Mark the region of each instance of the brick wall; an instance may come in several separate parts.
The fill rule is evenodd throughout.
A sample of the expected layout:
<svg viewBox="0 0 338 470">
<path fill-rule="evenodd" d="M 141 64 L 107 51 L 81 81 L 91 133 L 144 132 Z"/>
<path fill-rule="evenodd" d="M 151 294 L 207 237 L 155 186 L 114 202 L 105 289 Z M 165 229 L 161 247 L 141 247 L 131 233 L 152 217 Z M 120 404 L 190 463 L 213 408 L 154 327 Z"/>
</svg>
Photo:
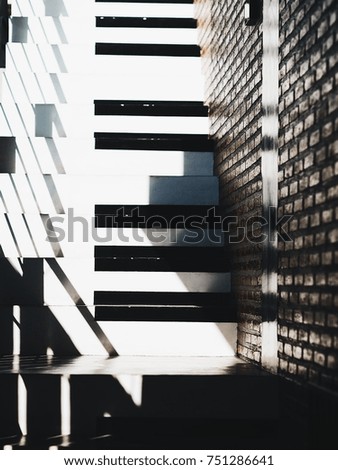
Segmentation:
<svg viewBox="0 0 338 470">
<path fill-rule="evenodd" d="M 306 381 L 330 389 L 338 388 L 337 370 L 338 366 L 338 230 L 337 226 L 338 170 L 338 96 L 337 92 L 338 74 L 338 27 L 335 0 L 301 2 L 296 0 L 288 1 L 282 0 L 280 4 L 280 108 L 279 213 L 294 215 L 288 229 L 294 243 L 279 244 L 279 361 L 281 373 L 301 381 Z"/>
<path fill-rule="evenodd" d="M 215 171 L 220 180 L 220 200 L 223 213 L 238 216 L 238 227 L 245 227 L 248 218 L 262 215 L 262 185 L 260 172 L 261 140 L 261 68 L 262 42 L 261 25 L 254 27 L 245 27 L 243 3 L 230 0 L 196 0 L 196 10 L 200 32 L 200 41 L 202 48 L 204 73 L 206 78 L 206 100 L 210 107 L 211 133 L 216 142 Z M 249 226 L 248 237 L 239 243 L 231 243 L 230 247 L 232 260 L 233 288 L 237 295 L 239 324 L 238 339 L 238 354 L 256 362 L 260 362 L 261 344 L 260 328 L 261 320 L 261 245 L 250 243 L 251 230 Z M 235 241 L 242 238 L 243 229 L 238 236 L 232 231 Z"/>
<path fill-rule="evenodd" d="M 279 244 L 278 250 L 279 292 L 278 296 L 279 370 L 282 375 L 302 383 L 307 382 L 331 390 L 337 389 L 338 349 L 338 228 L 337 224 L 338 172 L 337 156 L 338 152 L 338 26 L 335 0 L 301 2 L 297 0 L 281 0 L 280 5 L 280 105 L 279 110 L 280 128 L 279 151 L 279 216 L 293 215 L 287 228 L 293 242 Z M 204 59 L 204 71 L 206 79 L 206 100 L 210 107 L 211 132 L 216 142 L 215 172 L 220 178 L 221 201 L 224 211 L 238 216 L 241 224 L 252 215 L 260 215 L 262 200 L 260 164 L 261 148 L 261 94 L 262 26 L 246 27 L 243 18 L 243 2 L 226 0 L 196 0 L 196 8 Z M 238 300 L 239 331 L 238 336 L 238 354 L 260 363 L 261 293 L 261 246 L 244 241 L 231 246 L 234 277 L 233 281 Z"/>
</svg>

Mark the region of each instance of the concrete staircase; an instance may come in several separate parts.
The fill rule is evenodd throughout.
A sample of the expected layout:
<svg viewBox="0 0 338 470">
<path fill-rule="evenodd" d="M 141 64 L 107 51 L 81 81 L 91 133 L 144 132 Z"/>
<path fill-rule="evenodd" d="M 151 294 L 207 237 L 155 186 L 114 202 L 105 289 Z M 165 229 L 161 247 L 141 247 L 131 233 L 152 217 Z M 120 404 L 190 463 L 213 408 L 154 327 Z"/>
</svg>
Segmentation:
<svg viewBox="0 0 338 470">
<path fill-rule="evenodd" d="M 0 404 L 2 445 L 17 448 L 85 447 L 112 448 L 178 446 L 177 429 L 182 447 L 228 443 L 233 449 L 247 423 L 251 441 L 257 429 L 264 437 L 277 416 L 275 379 L 235 358 L 237 325 L 225 236 L 215 218 L 218 212 L 218 180 L 213 174 L 213 142 L 209 139 L 207 109 L 203 102 L 203 86 L 192 1 L 186 0 L 125 2 L 82 0 L 80 9 L 77 0 L 13 0 L 5 69 L 1 72 L 0 144 L 2 155 L 0 182 L 1 285 L 0 290 Z"/>
<path fill-rule="evenodd" d="M 184 2 L 153 4 L 142 3 L 121 5 L 116 2 L 97 2 L 99 6 L 96 22 L 98 41 L 95 48 L 97 59 L 110 71 L 116 63 L 119 73 L 129 70 L 138 84 L 122 92 L 123 99 L 111 99 L 111 91 L 107 90 L 104 99 L 95 99 L 95 148 L 100 151 L 96 159 L 105 158 L 110 152 L 127 151 L 135 158 L 128 163 L 134 169 L 143 168 L 151 178 L 158 177 L 150 183 L 148 204 L 116 204 L 114 200 L 107 204 L 96 204 L 95 213 L 98 228 L 130 229 L 141 231 L 158 228 L 169 231 L 173 241 L 162 242 L 168 238 L 157 232 L 151 245 L 95 246 L 95 271 L 102 273 L 102 279 L 116 279 L 115 274 L 134 273 L 134 278 L 128 275 L 128 291 L 121 282 L 122 291 L 116 290 L 116 282 L 110 282 L 110 290 L 99 290 L 94 292 L 95 318 L 99 321 L 157 322 L 149 330 L 151 334 L 165 322 L 189 322 L 190 336 L 194 336 L 194 324 L 204 322 L 230 323 L 225 327 L 231 336 L 235 322 L 234 307 L 231 300 L 229 267 L 222 242 L 214 243 L 208 232 L 209 226 L 206 220 L 209 211 L 215 210 L 218 199 L 218 182 L 212 175 L 213 144 L 208 135 L 208 110 L 201 100 L 201 86 L 191 101 L 181 100 L 181 82 L 175 91 L 170 83 L 182 75 L 182 65 L 185 80 L 193 84 L 201 74 L 196 69 L 200 54 L 195 35 L 196 27 L 191 4 Z M 193 219 L 199 228 L 194 237 L 177 237 L 179 230 L 194 230 Z M 148 94 L 148 80 L 158 82 L 159 93 Z M 185 163 L 180 175 L 175 168 L 175 160 L 180 154 Z M 206 246 L 201 246 L 201 229 L 207 240 Z M 182 326 L 178 324 L 176 340 L 181 336 Z M 160 169 L 168 168 L 166 175 L 157 175 Z M 188 64 L 195 68 L 193 73 L 184 69 Z M 164 84 L 161 74 L 163 68 L 167 71 Z M 146 80 L 138 74 L 140 69 L 146 74 Z M 149 343 L 143 354 L 149 352 Z M 166 96 L 170 89 L 171 100 Z M 200 353 L 191 349 L 190 354 Z M 171 323 L 171 331 L 177 328 Z"/>
<path fill-rule="evenodd" d="M 208 111 L 203 102 L 203 84 L 192 2 L 97 2 L 86 0 L 79 11 L 76 0 L 13 1 L 6 69 L 2 75 L 0 124 L 5 165 L 0 177 L 1 193 L 0 222 L 3 257 L 0 264 L 4 277 L 19 277 L 22 288 L 18 290 L 12 282 L 4 287 L 2 302 L 7 307 L 18 305 L 24 326 L 20 334 L 26 338 L 17 353 L 66 355 L 73 354 L 109 355 L 218 356 L 235 355 L 236 325 L 230 285 L 229 259 L 224 249 L 224 238 L 211 215 L 218 203 L 218 180 L 213 174 L 213 144 L 208 135 Z M 40 341 L 30 340 L 38 324 Z M 36 285 L 34 296 L 25 294 L 32 291 L 31 283 Z"/>
</svg>

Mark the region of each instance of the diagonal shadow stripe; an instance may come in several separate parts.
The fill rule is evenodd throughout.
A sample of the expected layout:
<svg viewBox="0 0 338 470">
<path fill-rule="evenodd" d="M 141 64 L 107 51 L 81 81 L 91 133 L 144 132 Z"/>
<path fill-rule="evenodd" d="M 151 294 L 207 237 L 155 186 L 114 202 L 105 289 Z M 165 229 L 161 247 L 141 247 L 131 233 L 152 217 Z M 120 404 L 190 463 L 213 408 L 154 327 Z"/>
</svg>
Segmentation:
<svg viewBox="0 0 338 470">
<path fill-rule="evenodd" d="M 118 356 L 117 352 L 106 335 L 97 323 L 93 317 L 89 309 L 85 305 L 78 292 L 60 266 L 54 258 L 46 258 L 46 261 L 65 289 L 74 302 L 76 306 L 86 322 L 98 339 L 108 353 L 110 357 Z"/>
</svg>

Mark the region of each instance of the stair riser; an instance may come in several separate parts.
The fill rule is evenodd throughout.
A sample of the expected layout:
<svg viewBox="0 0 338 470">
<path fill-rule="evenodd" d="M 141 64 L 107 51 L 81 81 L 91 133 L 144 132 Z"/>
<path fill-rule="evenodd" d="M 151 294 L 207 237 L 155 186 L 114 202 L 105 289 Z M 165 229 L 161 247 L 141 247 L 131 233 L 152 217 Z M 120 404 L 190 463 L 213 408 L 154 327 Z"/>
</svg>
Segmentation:
<svg viewBox="0 0 338 470">
<path fill-rule="evenodd" d="M 137 71 L 131 66 L 128 73 L 128 64 L 124 63 L 125 69 L 118 68 L 118 73 L 112 75 L 106 73 L 107 69 L 105 64 L 105 75 L 93 74 L 88 74 L 88 70 L 82 74 L 78 72 L 65 74 L 59 71 L 49 73 L 41 71 L 37 76 L 29 70 L 23 70 L 22 61 L 19 69 L 20 73 L 8 67 L 2 80 L 3 86 L 3 103 L 12 102 L 14 97 L 16 103 L 28 104 L 32 103 L 36 104 L 53 103 L 86 104 L 92 106 L 94 99 L 114 99 L 171 100 L 178 101 L 182 100 L 199 101 L 203 100 L 203 92 L 202 79 L 200 70 L 194 68 L 195 77 L 190 76 L 190 71 L 180 70 L 179 74 L 174 74 L 163 62 L 161 67 L 156 69 L 154 74 L 140 67 Z M 161 75 L 164 66 L 167 73 Z"/>
<path fill-rule="evenodd" d="M 146 133 L 187 134 L 208 134 L 208 117 L 190 117 L 178 116 L 172 117 L 152 116 L 95 116 L 92 125 L 96 132 L 142 132 Z"/>
<path fill-rule="evenodd" d="M 166 152 L 148 151 L 131 151 L 97 150 L 89 155 L 74 153 L 70 150 L 60 155 L 62 163 L 62 171 L 69 175 L 78 175 L 80 166 L 83 175 L 104 175 L 108 174 L 126 176 L 126 175 L 135 176 L 213 176 L 213 163 L 208 153 L 193 154 L 184 156 L 184 152 L 180 152 L 170 151 Z M 25 167 L 18 163 L 16 169 L 13 169 L 13 173 L 21 173 L 36 174 L 40 173 L 35 161 L 29 166 L 25 160 Z M 43 169 L 43 173 L 55 175 L 59 173 L 51 157 L 50 161 L 42 160 Z M 69 147 L 71 147 L 70 142 L 67 142 Z"/>
<path fill-rule="evenodd" d="M 201 73 L 199 59 L 198 57 L 150 57 L 106 56 L 96 56 L 94 46 L 68 45 L 69 44 L 55 45 L 42 44 L 38 46 L 35 44 L 30 44 L 8 43 L 8 54 L 6 66 L 9 71 L 15 70 L 17 71 L 42 73 L 46 72 L 53 73 L 88 73 L 88 70 L 94 70 L 98 73 L 106 73 L 107 69 L 112 68 L 119 70 L 119 74 L 127 74 L 140 70 L 146 71 L 147 74 L 156 74 L 161 76 L 179 71 L 181 75 L 188 75 L 193 78 L 195 71 L 197 75 Z"/>
<path fill-rule="evenodd" d="M 14 260 L 1 258 L 0 268 L 4 281 L 1 290 L 1 305 L 72 305 L 76 303 L 80 305 L 93 305 L 95 291 L 140 292 L 213 292 L 225 293 L 230 292 L 230 273 L 182 272 L 129 272 L 125 271 L 105 272 L 94 272 L 94 258 L 71 259 L 73 258 L 26 259 L 21 264 Z"/>
<path fill-rule="evenodd" d="M 95 42 L 100 42 L 104 43 L 108 42 L 119 43 L 133 43 L 150 44 L 154 43 L 159 44 L 197 44 L 197 30 L 189 29 L 181 29 L 177 28 L 169 29 L 163 29 L 159 28 L 153 29 L 139 28 L 137 29 L 133 28 L 126 27 L 122 28 L 96 28 L 95 33 Z"/>
<path fill-rule="evenodd" d="M 91 228 L 93 222 L 91 216 L 83 216 L 84 223 L 65 220 L 60 215 L 59 222 L 55 224 L 59 231 L 52 233 L 47 231 L 39 214 L 25 214 L 26 225 L 20 216 L 14 218 L 10 216 L 7 220 L 4 215 L 0 214 L 1 247 L 2 251 L 0 257 L 15 258 L 23 257 L 28 258 L 48 258 L 52 257 L 61 258 L 89 258 L 93 256 L 95 245 L 138 246 L 186 246 L 190 247 L 205 246 L 224 246 L 224 236 L 219 230 L 215 233 L 204 230 L 195 231 L 180 229 L 176 230 L 152 229 L 133 229 L 129 228 L 117 229 Z M 8 220 L 12 228 L 17 230 L 15 241 L 9 227 Z M 29 234 L 34 234 L 34 246 Z M 30 228 L 28 233 L 27 226 Z"/>
<path fill-rule="evenodd" d="M 54 18 L 50 17 L 23 17 L 18 16 L 10 18 L 9 29 L 9 37 L 11 42 L 24 44 L 28 43 L 37 44 L 86 44 L 91 45 L 96 42 L 139 43 L 185 44 L 197 44 L 197 29 L 182 29 L 179 24 L 175 27 L 171 28 L 146 28 L 145 21 L 142 29 L 141 27 L 136 30 L 132 27 L 95 27 L 96 22 L 94 17 L 83 17 L 80 24 L 77 17 L 73 18 L 65 17 Z M 99 26 L 101 20 L 97 20 Z M 85 36 L 83 33 L 84 29 L 86 32 Z"/>
<path fill-rule="evenodd" d="M 94 278 L 94 290 L 112 290 L 112 286 L 117 291 L 143 291 L 147 292 L 151 291 L 182 292 L 230 292 L 230 274 L 226 273 L 180 272 L 182 273 L 164 272 L 159 273 L 153 272 L 96 272 Z"/>
<path fill-rule="evenodd" d="M 8 115 L 10 126 L 2 132 L 2 136 L 31 137 L 42 137 L 51 138 L 55 137 L 68 138 L 89 138 L 93 136 L 93 131 L 98 132 L 129 132 L 177 134 L 208 134 L 208 117 L 183 117 L 119 116 L 93 116 L 94 105 L 36 104 L 34 110 L 23 105 L 14 106 L 10 103 L 5 102 L 0 116 L 0 120 L 5 122 Z"/>
<path fill-rule="evenodd" d="M 56 356 L 92 355 L 105 356 L 109 355 L 102 343 L 109 341 L 114 347 L 120 356 L 131 356 L 190 357 L 234 356 L 235 352 L 237 323 L 217 323 L 133 322 L 99 322 L 98 326 L 94 318 L 94 307 L 56 306 L 43 307 L 35 306 L 21 306 L 19 320 L 21 324 L 21 342 L 18 328 L 14 331 L 15 343 L 18 351 L 25 355 L 45 355 L 50 347 Z M 12 319 L 13 311 L 2 307 L 3 315 L 8 314 Z"/>
<path fill-rule="evenodd" d="M 95 143 L 94 138 L 86 140 L 57 138 L 59 139 L 31 138 L 19 137 L 12 143 L 4 141 L 1 147 L 4 165 L 4 172 L 27 173 L 31 175 L 37 175 L 42 173 L 46 175 L 55 175 L 61 173 L 72 175 L 79 174 L 80 169 L 82 174 L 99 175 L 111 174 L 115 175 L 152 176 L 213 176 L 213 152 L 156 151 L 126 150 L 102 150 L 94 149 Z M 6 157 L 7 161 L 5 166 Z"/>
<path fill-rule="evenodd" d="M 34 213 L 38 212 L 49 215 L 66 213 L 69 207 L 76 213 L 94 213 L 94 204 L 186 204 L 199 205 L 208 204 L 212 205 L 218 203 L 218 186 L 216 177 L 158 177 L 116 176 L 56 175 L 52 177 L 48 175 L 37 177 L 32 182 L 33 191 L 39 203 L 39 211 L 28 182 L 25 175 L 13 175 L 12 180 L 6 174 L 0 174 L 0 186 L 5 204 L 0 210 L 11 213 Z"/>
<path fill-rule="evenodd" d="M 194 4 L 171 4 L 149 3 L 145 2 L 141 4 L 131 2 L 129 3 L 104 3 L 95 3 L 94 11 L 96 16 L 113 16 L 136 17 L 145 17 L 176 18 L 194 18 Z"/>
</svg>

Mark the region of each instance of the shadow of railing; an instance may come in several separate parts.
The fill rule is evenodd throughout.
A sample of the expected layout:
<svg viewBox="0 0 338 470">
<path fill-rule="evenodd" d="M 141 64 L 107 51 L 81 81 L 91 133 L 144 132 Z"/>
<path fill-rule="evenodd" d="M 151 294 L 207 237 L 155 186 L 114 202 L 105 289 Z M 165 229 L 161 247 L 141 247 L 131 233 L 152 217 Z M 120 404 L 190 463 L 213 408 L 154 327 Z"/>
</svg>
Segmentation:
<svg viewBox="0 0 338 470">
<path fill-rule="evenodd" d="M 71 281 L 64 272 L 61 267 L 58 263 L 56 259 L 46 259 L 46 261 L 70 297 L 74 303 L 91 330 L 99 340 L 109 355 L 110 356 L 116 356 L 117 352 L 101 328 L 95 320 L 92 314 L 79 294 L 74 286 Z"/>
</svg>

